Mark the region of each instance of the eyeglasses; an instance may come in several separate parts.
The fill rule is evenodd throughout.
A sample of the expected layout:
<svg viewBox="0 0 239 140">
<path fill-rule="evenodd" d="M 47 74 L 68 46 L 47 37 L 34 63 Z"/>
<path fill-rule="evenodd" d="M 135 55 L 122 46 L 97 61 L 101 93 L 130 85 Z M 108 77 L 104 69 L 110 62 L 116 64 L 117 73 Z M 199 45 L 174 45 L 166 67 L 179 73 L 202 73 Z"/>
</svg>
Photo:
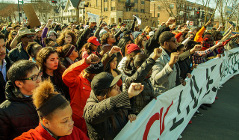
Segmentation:
<svg viewBox="0 0 239 140">
<path fill-rule="evenodd" d="M 42 76 L 42 72 L 40 72 L 36 75 L 34 75 L 28 78 L 22 79 L 20 80 L 30 80 L 35 81 L 40 77 Z"/>
<path fill-rule="evenodd" d="M 14 34 L 11 35 L 18 35 L 14 33 Z"/>
</svg>

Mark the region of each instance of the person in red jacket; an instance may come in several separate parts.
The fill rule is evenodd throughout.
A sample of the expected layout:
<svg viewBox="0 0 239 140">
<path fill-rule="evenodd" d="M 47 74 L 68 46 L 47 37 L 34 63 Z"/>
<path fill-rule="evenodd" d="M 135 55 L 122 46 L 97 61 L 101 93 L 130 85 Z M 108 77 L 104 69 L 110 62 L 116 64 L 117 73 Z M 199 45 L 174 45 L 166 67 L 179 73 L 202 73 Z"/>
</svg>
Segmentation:
<svg viewBox="0 0 239 140">
<path fill-rule="evenodd" d="M 70 104 L 66 99 L 66 98 L 57 92 L 54 91 L 54 87 L 50 80 L 46 80 L 40 84 L 38 88 L 34 91 L 33 96 L 33 102 L 37 110 L 38 115 L 40 119 L 40 122 L 38 126 L 34 129 L 32 129 L 15 138 L 14 140 L 87 140 L 89 139 L 81 130 L 74 126 L 74 122 L 72 119 L 72 110 Z"/>
<path fill-rule="evenodd" d="M 83 112 L 86 102 L 90 95 L 91 89 L 91 81 L 95 75 L 101 72 L 103 72 L 103 64 L 101 63 L 96 63 L 100 61 L 99 60 L 98 56 L 94 54 L 90 54 L 88 57 L 81 60 L 73 64 L 67 69 L 64 72 L 62 77 L 63 81 L 69 88 L 69 92 L 71 101 L 70 104 L 72 108 L 73 112 L 73 116 L 72 117 L 75 123 L 75 126 L 79 128 L 85 133 L 87 134 L 87 129 L 85 121 L 83 117 Z"/>
</svg>

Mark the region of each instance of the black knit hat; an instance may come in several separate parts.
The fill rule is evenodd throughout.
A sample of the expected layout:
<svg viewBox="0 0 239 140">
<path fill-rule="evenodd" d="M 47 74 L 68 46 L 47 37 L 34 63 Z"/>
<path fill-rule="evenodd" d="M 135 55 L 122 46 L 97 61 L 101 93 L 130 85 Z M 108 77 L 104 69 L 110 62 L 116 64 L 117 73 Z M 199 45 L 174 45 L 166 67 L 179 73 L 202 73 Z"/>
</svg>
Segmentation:
<svg viewBox="0 0 239 140">
<path fill-rule="evenodd" d="M 91 83 L 91 87 L 94 92 L 96 95 L 100 95 L 99 91 L 105 89 L 107 89 L 113 86 L 120 80 L 121 76 L 122 75 L 119 75 L 115 77 L 113 77 L 110 73 L 106 72 L 102 72 L 100 73 L 95 76 L 94 77 Z"/>
</svg>

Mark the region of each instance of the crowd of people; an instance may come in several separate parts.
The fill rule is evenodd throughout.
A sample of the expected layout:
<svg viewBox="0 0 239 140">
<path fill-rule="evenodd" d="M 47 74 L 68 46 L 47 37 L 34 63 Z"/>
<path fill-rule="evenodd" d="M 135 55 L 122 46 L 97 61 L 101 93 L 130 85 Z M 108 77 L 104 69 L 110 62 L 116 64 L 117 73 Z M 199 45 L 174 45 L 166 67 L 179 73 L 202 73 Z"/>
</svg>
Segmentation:
<svg viewBox="0 0 239 140">
<path fill-rule="evenodd" d="M 211 25 L 211 21 L 209 21 L 201 27 L 195 28 L 190 28 L 185 24 L 176 26 L 176 22 L 175 18 L 170 17 L 167 22 L 163 23 L 156 28 L 148 26 L 141 30 L 135 18 L 131 25 L 127 26 L 124 23 L 108 25 L 102 20 L 98 24 L 95 22 L 90 22 L 85 25 L 76 25 L 72 23 L 68 25 L 62 25 L 54 23 L 50 18 L 46 24 L 33 28 L 24 24 L 13 23 L 0 26 L 0 127 L 0 140 L 7 140 L 13 139 L 18 140 L 38 139 L 51 140 L 69 140 L 73 139 L 112 140 L 118 134 L 128 121 L 134 121 L 142 109 L 152 100 L 166 91 L 171 89 L 181 84 L 185 85 L 185 79 L 191 77 L 191 72 L 198 65 L 205 62 L 210 59 L 223 55 L 225 50 L 225 46 L 229 43 L 230 48 L 239 47 L 239 34 L 232 35 L 232 28 L 223 34 L 221 33 L 222 28 L 207 30 L 207 26 Z"/>
</svg>

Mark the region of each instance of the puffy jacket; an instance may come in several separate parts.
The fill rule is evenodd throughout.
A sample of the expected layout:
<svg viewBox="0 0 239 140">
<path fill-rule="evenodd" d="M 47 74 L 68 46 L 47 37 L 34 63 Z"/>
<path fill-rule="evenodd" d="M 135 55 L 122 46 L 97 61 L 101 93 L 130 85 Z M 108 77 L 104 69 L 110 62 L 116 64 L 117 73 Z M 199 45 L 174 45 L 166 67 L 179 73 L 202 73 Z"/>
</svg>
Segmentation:
<svg viewBox="0 0 239 140">
<path fill-rule="evenodd" d="M 9 53 L 8 55 L 11 61 L 15 62 L 19 60 L 28 60 L 30 58 L 28 54 L 24 49 L 22 45 L 22 43 L 19 43 L 16 48 L 12 49 Z"/>
<path fill-rule="evenodd" d="M 71 102 L 70 104 L 72 108 L 73 112 L 73 119 L 75 123 L 75 126 L 79 128 L 84 132 L 87 133 L 87 130 L 85 122 L 82 116 L 83 116 L 83 113 L 84 107 L 89 96 L 90 96 L 91 86 L 89 80 L 83 77 L 83 73 L 81 73 L 81 72 L 90 65 L 85 62 L 85 59 L 83 59 L 71 65 L 69 68 L 64 71 L 62 78 L 64 83 L 69 87 L 69 91 Z"/>
<path fill-rule="evenodd" d="M 151 58 L 149 58 L 136 70 L 138 71 L 134 72 L 132 76 L 127 76 L 124 82 L 126 84 L 123 84 L 123 89 L 124 91 L 128 91 L 128 89 L 131 83 L 135 82 L 136 83 L 140 83 L 144 85 L 144 90 L 138 95 L 130 99 L 131 104 L 131 108 L 130 113 L 135 114 L 139 114 L 142 109 L 156 96 L 154 93 L 154 91 L 150 81 L 148 77 L 147 79 L 147 76 L 149 72 L 152 68 L 156 61 Z"/>
<path fill-rule="evenodd" d="M 24 133 L 20 136 L 14 139 L 15 140 L 56 140 L 48 131 L 43 128 L 41 124 L 40 124 L 34 129 L 32 129 L 27 132 Z M 70 135 L 64 136 L 59 138 L 58 140 L 89 140 L 89 138 L 80 130 L 76 127 L 74 127 L 72 133 Z"/>
<path fill-rule="evenodd" d="M 91 140 L 113 140 L 116 135 L 118 134 L 128 121 L 128 113 L 127 111 L 130 107 L 130 102 L 129 98 L 128 93 L 124 92 L 116 96 L 108 98 L 104 100 L 99 102 L 99 101 L 96 97 L 93 91 L 92 91 L 84 109 L 84 117 L 86 121 L 88 130 L 88 133 Z"/>
<path fill-rule="evenodd" d="M 36 110 L 32 102 L 32 98 L 30 97 L 25 97 L 19 90 L 15 89 L 14 85 L 10 82 L 8 81 L 6 85 L 6 92 L 5 90 L 7 100 L 3 102 L 0 106 L 0 139 L 3 140 L 9 140 L 14 138 L 17 136 L 21 135 L 22 133 L 34 128 L 38 125 L 39 121 L 39 118 Z"/>
</svg>

